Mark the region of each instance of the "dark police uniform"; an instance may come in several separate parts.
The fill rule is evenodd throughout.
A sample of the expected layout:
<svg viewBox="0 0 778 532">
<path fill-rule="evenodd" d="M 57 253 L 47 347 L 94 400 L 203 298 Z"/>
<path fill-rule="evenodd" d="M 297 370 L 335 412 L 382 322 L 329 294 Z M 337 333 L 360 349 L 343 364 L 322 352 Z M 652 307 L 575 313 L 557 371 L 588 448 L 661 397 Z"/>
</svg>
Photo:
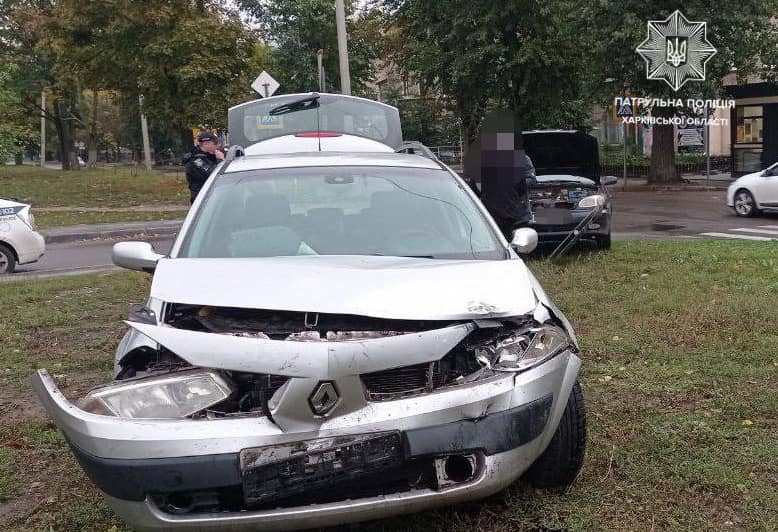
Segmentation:
<svg viewBox="0 0 778 532">
<path fill-rule="evenodd" d="M 182 162 L 185 166 L 186 179 L 190 190 L 190 203 L 193 203 L 199 192 L 205 183 L 213 169 L 216 167 L 219 161 L 214 155 L 203 151 L 197 145 L 190 153 L 185 156 Z M 209 140 L 215 140 L 216 136 L 208 132 L 205 132 L 198 135 L 198 141 Z"/>
</svg>

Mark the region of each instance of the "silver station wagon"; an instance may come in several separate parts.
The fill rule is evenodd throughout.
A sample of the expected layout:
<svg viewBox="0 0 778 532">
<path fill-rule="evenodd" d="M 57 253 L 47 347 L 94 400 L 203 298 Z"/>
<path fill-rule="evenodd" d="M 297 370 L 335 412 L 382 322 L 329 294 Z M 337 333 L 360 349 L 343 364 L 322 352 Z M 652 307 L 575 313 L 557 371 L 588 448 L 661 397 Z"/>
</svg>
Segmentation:
<svg viewBox="0 0 778 532">
<path fill-rule="evenodd" d="M 508 243 L 473 192 L 455 173 L 434 158 L 390 152 L 322 152 L 242 156 L 234 149 L 210 178 L 192 208 L 168 256 L 157 255 L 147 242 L 122 242 L 114 247 L 114 261 L 122 267 L 154 273 L 148 302 L 132 307 L 126 323 L 130 328 L 117 349 L 115 381 L 94 389 L 74 404 L 65 398 L 45 369 L 33 376 L 35 389 L 85 471 L 115 511 L 133 527 L 143 530 L 290 530 L 365 520 L 482 498 L 505 488 L 521 477 L 538 488 L 571 484 L 582 465 L 586 433 L 585 409 L 577 375 L 581 363 L 574 331 L 520 258 L 538 243 L 533 229 L 519 229 Z"/>
</svg>

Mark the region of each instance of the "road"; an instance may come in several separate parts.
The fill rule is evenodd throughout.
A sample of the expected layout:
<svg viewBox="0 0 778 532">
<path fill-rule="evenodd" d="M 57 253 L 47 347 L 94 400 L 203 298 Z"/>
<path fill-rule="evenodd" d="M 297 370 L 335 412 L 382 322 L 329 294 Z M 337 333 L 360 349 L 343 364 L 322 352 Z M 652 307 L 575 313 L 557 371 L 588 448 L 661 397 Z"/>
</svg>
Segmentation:
<svg viewBox="0 0 778 532">
<path fill-rule="evenodd" d="M 744 218 L 735 216 L 732 210 L 725 205 L 725 190 L 714 190 L 712 191 L 652 191 L 626 192 L 618 191 L 614 192 L 614 239 L 667 239 L 712 238 L 705 233 L 716 233 L 729 235 L 728 237 L 718 236 L 713 238 L 763 239 L 762 238 L 778 237 L 778 214 L 765 214 L 752 218 Z M 737 231 L 745 228 L 749 231 Z"/>
<path fill-rule="evenodd" d="M 738 218 L 724 204 L 724 190 L 720 191 L 628 192 L 614 191 L 614 239 L 619 240 L 729 238 L 753 240 L 778 239 L 778 214 L 764 215 L 753 218 Z M 110 260 L 113 241 L 103 240 L 53 244 L 47 245 L 47 253 L 39 263 L 21 266 L 13 277 L 52 276 L 115 269 Z M 152 240 L 158 253 L 167 253 L 172 243 L 170 237 Z"/>
<path fill-rule="evenodd" d="M 39 262 L 25 265 L 18 266 L 13 278 L 47 276 L 56 276 L 114 269 L 119 269 L 111 262 L 111 252 L 114 241 L 105 240 L 48 244 L 45 255 Z M 172 238 L 150 240 L 158 253 L 168 253 L 172 244 Z"/>
</svg>

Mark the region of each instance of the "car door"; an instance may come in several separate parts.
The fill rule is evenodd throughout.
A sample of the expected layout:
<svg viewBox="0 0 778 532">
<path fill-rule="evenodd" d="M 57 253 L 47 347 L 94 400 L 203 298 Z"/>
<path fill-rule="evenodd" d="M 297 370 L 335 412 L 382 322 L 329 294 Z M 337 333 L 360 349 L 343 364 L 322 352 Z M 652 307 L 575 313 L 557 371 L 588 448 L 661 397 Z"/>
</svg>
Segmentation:
<svg viewBox="0 0 778 532">
<path fill-rule="evenodd" d="M 778 208 L 778 162 L 768 168 L 759 176 L 758 181 L 757 200 L 761 207 L 767 207 Z"/>
</svg>

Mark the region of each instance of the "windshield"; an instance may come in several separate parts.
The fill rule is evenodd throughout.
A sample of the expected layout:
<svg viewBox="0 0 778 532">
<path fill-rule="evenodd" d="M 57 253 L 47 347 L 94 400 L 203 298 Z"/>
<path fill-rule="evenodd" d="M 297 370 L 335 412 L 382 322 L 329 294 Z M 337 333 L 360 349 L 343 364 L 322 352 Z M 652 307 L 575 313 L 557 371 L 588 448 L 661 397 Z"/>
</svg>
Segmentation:
<svg viewBox="0 0 778 532">
<path fill-rule="evenodd" d="M 204 258 L 306 255 L 371 255 L 404 256 L 446 259 L 505 259 L 505 251 L 476 205 L 453 177 L 444 170 L 390 167 L 309 167 L 250 171 L 221 175 L 211 188 L 186 236 L 179 256 Z"/>
<path fill-rule="evenodd" d="M 271 109 L 303 99 L 306 95 L 291 95 L 287 97 L 276 97 L 269 100 L 259 100 L 231 108 L 228 115 L 228 122 L 231 139 L 231 143 L 245 146 L 274 137 L 298 133 L 320 131 L 344 133 L 369 138 L 383 143 L 397 149 L 402 143 L 399 114 L 396 108 L 364 99 L 339 95 L 321 94 L 318 100 L 318 117 L 316 107 L 275 115 L 270 114 Z"/>
</svg>

